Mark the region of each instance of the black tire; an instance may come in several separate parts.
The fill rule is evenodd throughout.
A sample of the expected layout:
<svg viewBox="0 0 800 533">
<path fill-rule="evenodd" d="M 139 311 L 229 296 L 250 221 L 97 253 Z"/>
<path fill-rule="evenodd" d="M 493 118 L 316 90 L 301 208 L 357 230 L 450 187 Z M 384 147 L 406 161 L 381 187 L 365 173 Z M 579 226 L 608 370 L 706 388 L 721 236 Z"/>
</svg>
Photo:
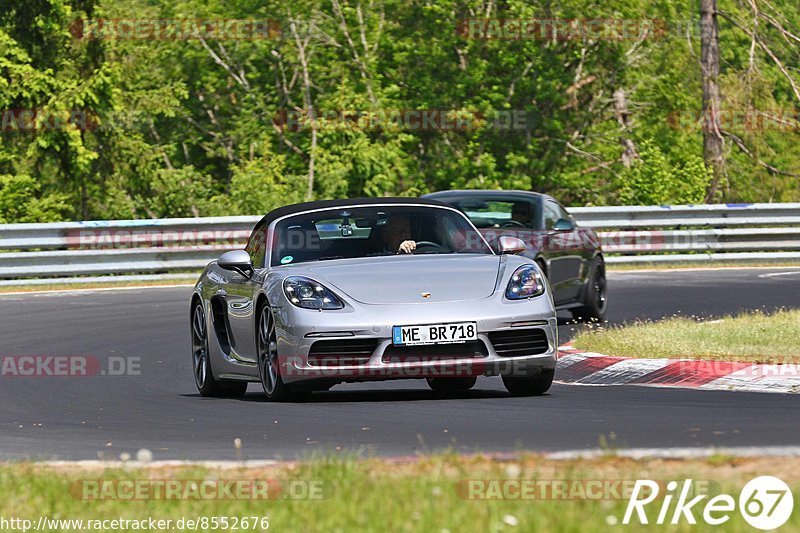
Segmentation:
<svg viewBox="0 0 800 533">
<path fill-rule="evenodd" d="M 597 257 L 590 263 L 590 274 L 585 288 L 584 305 L 571 311 L 574 319 L 587 322 L 606 322 L 607 300 L 607 283 L 604 262 L 601 257 Z"/>
<path fill-rule="evenodd" d="M 301 400 L 310 396 L 311 391 L 294 390 L 283 382 L 277 350 L 277 339 L 274 318 L 269 304 L 265 301 L 261 305 L 257 314 L 256 331 L 256 339 L 258 359 L 259 378 L 266 397 L 267 401 L 277 402 L 293 400 Z"/>
<path fill-rule="evenodd" d="M 536 259 L 536 262 L 545 278 L 547 278 L 547 273 L 545 261 L 542 259 Z"/>
<path fill-rule="evenodd" d="M 218 380 L 214 377 L 211 365 L 208 338 L 208 327 L 202 302 L 198 300 L 194 305 L 191 318 L 192 358 L 193 372 L 196 386 L 201 395 L 205 397 L 241 397 L 247 392 L 247 382 Z"/>
<path fill-rule="evenodd" d="M 448 393 L 462 392 L 471 389 L 476 383 L 478 377 L 461 377 L 457 378 L 427 378 L 427 383 L 432 390 L 437 392 Z"/>
<path fill-rule="evenodd" d="M 554 369 L 542 370 L 542 373 L 535 376 L 525 377 L 511 377 L 503 376 L 503 382 L 506 389 L 514 396 L 535 396 L 545 394 L 551 387 L 554 376 Z"/>
</svg>

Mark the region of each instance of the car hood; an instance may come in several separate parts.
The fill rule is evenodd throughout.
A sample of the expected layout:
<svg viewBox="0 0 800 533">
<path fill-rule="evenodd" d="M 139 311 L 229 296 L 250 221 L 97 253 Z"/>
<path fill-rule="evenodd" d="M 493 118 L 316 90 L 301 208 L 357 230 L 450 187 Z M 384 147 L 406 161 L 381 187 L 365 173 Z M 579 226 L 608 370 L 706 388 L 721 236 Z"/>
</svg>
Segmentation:
<svg viewBox="0 0 800 533">
<path fill-rule="evenodd" d="M 395 304 L 475 300 L 488 297 L 494 292 L 501 256 L 488 255 L 419 255 L 415 256 L 395 256 L 336 261 L 331 263 L 319 263 L 308 267 L 309 274 L 333 290 L 363 303 L 374 304 Z"/>
</svg>

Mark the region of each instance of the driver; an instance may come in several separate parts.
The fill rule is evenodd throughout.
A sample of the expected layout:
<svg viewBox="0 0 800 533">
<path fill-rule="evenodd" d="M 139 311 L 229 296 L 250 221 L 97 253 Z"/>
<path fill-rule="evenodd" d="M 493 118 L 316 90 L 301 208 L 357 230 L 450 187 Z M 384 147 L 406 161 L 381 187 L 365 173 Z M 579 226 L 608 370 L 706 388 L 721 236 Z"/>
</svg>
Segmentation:
<svg viewBox="0 0 800 533">
<path fill-rule="evenodd" d="M 404 215 L 395 215 L 390 217 L 386 224 L 382 229 L 382 237 L 387 251 L 394 253 L 403 253 L 408 254 L 413 252 L 416 248 L 416 242 L 411 239 L 411 232 L 410 223 L 408 217 Z"/>
<path fill-rule="evenodd" d="M 531 207 L 529 202 L 515 202 L 512 207 L 511 220 L 519 223 L 525 227 L 530 227 L 531 223 Z"/>
</svg>

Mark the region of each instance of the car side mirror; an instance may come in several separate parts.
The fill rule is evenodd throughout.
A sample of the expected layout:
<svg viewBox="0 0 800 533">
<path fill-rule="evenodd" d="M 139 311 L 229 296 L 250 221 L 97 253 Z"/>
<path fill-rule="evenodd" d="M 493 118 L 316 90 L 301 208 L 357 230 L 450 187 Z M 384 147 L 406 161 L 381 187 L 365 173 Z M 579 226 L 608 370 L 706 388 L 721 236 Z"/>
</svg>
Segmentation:
<svg viewBox="0 0 800 533">
<path fill-rule="evenodd" d="M 523 252 L 526 248 L 524 241 L 518 238 L 510 236 L 502 236 L 499 238 L 498 247 L 501 254 L 517 254 Z"/>
<path fill-rule="evenodd" d="M 251 261 L 249 253 L 244 250 L 232 250 L 224 253 L 218 258 L 217 263 L 220 268 L 237 272 L 245 277 L 250 278 L 254 270 Z"/>
<path fill-rule="evenodd" d="M 565 231 L 571 231 L 575 229 L 575 223 L 568 219 L 560 218 L 554 223 L 553 230 L 558 232 Z"/>
</svg>

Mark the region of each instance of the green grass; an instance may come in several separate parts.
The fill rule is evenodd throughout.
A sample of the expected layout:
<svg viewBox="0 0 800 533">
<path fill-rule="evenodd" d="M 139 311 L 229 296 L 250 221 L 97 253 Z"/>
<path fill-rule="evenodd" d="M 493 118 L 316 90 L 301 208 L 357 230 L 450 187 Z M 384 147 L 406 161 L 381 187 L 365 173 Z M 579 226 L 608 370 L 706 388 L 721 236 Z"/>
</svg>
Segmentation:
<svg viewBox="0 0 800 533">
<path fill-rule="evenodd" d="M 797 339 L 800 328 L 800 310 L 780 310 L 773 313 L 754 312 L 724 317 L 720 319 L 701 319 L 682 317 L 674 317 L 655 322 L 638 322 L 622 326 L 594 327 L 580 331 L 572 343 L 576 348 L 615 356 L 649 358 L 684 358 L 737 360 L 747 362 L 782 363 L 800 363 L 800 344 Z"/>
<path fill-rule="evenodd" d="M 260 469 L 214 470 L 191 467 L 154 470 L 134 469 L 95 470 L 57 469 L 29 464 L 0 466 L 0 517 L 22 517 L 36 521 L 40 515 L 65 519 L 170 518 L 213 516 L 243 517 L 248 516 L 269 517 L 269 531 L 333 532 L 338 531 L 397 531 L 454 532 L 491 531 L 608 532 L 610 524 L 621 522 L 628 501 L 624 499 L 591 500 L 583 499 L 551 500 L 512 499 L 488 500 L 465 499 L 462 487 L 465 480 L 634 480 L 642 477 L 657 480 L 709 480 L 719 484 L 722 491 L 737 497 L 745 483 L 758 475 L 777 475 L 796 491 L 800 487 L 799 460 L 793 457 L 781 462 L 773 459 L 690 460 L 631 460 L 610 456 L 592 460 L 550 461 L 531 455 L 503 461 L 488 458 L 439 455 L 409 462 L 327 459 Z M 87 501 L 75 497 L 74 482 L 84 479 L 278 479 L 284 484 L 294 481 L 321 481 L 324 498 L 315 500 L 280 498 L 266 501 L 109 500 Z M 736 511 L 724 531 L 753 531 Z M 685 524 L 678 526 L 648 526 L 662 531 L 695 531 L 698 527 Z M 800 513 L 794 512 L 786 531 L 800 529 Z M 651 521 L 656 519 L 661 500 L 647 510 Z M 643 527 L 616 525 L 636 531 Z M 73 531 L 55 528 L 50 531 Z"/>
<path fill-rule="evenodd" d="M 193 285 L 199 276 L 199 274 L 193 277 L 189 275 L 185 278 L 180 278 L 161 280 L 150 280 L 138 281 L 134 280 L 126 281 L 114 281 L 111 276 L 108 281 L 96 282 L 63 283 L 32 284 L 0 286 L 0 294 L 6 293 L 25 292 L 56 291 L 83 290 L 87 289 L 112 288 L 149 287 L 183 285 Z"/>
</svg>

